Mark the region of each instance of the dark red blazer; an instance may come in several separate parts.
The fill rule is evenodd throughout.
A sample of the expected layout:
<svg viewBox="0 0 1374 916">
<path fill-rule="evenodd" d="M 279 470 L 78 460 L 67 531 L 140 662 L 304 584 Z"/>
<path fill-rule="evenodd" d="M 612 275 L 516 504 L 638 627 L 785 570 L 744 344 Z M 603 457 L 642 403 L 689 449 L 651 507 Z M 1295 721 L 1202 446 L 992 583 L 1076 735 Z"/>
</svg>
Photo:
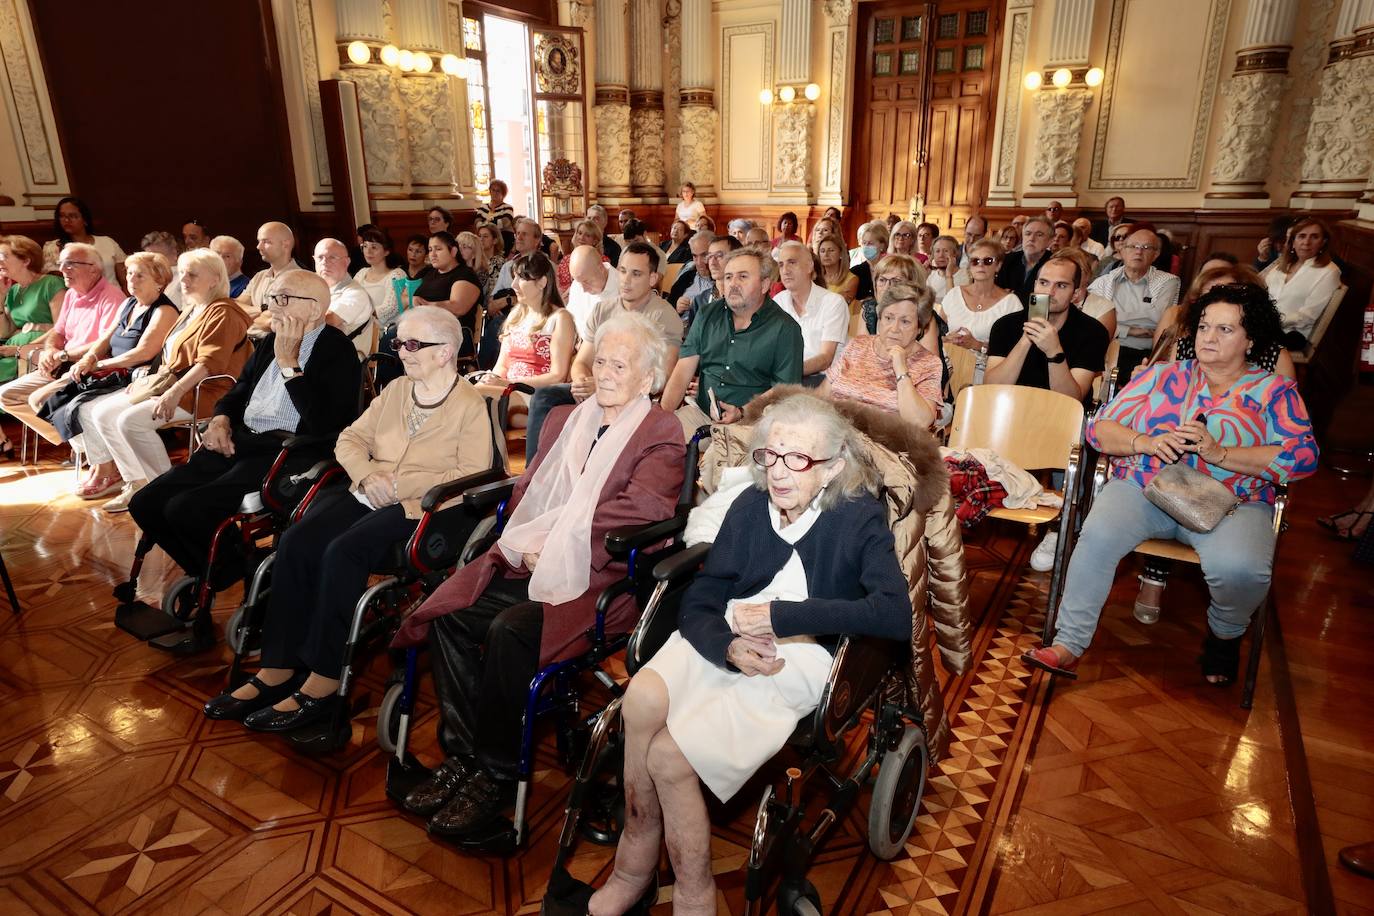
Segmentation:
<svg viewBox="0 0 1374 916">
<path fill-rule="evenodd" d="M 629 441 L 606 481 L 591 526 L 591 571 L 588 592 L 564 604 L 545 606 L 540 652 L 540 667 L 576 655 L 589 647 L 584 634 L 594 624 L 596 599 L 604 589 L 625 576 L 625 564 L 613 561 L 605 547 L 605 534 L 616 528 L 662 520 L 673 515 L 684 479 L 685 449 L 682 426 L 674 415 L 654 406 Z M 526 568 L 513 569 L 495 544 L 488 552 L 456 572 L 406 620 L 392 643 L 396 648 L 417 645 L 426 640 L 431 619 L 473 606 L 495 576 L 520 579 L 530 575 Z M 607 633 L 628 632 L 639 613 L 630 594 L 618 599 L 607 614 Z M 573 408 L 565 406 L 553 409 L 546 418 L 541 441 L 552 443 L 562 430 Z M 548 449 L 542 449 L 515 485 L 506 518 L 514 511 Z"/>
</svg>

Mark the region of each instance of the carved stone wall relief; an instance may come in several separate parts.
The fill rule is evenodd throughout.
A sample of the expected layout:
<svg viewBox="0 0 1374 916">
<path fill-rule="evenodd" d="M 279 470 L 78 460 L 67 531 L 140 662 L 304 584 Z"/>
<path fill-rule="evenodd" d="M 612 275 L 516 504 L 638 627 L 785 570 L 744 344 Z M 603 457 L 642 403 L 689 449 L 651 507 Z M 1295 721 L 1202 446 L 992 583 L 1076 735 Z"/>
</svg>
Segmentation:
<svg viewBox="0 0 1374 916">
<path fill-rule="evenodd" d="M 664 115 L 660 108 L 633 108 L 630 113 L 630 147 L 635 152 L 631 161 L 630 181 L 634 193 L 638 195 L 661 194 L 665 179 L 663 151 L 664 137 Z"/>
<path fill-rule="evenodd" d="M 36 188 L 56 184 L 58 179 L 42 107 L 38 95 L 41 79 L 38 72 L 41 65 L 35 50 L 27 47 L 25 35 L 14 0 L 0 0 L 0 62 L 8 89 L 7 98 L 25 166 L 26 177 Z"/>
<path fill-rule="evenodd" d="M 406 115 L 406 125 L 409 143 L 410 175 L 415 191 L 429 191 L 445 195 L 451 194 L 454 182 L 454 134 L 451 102 L 445 77 L 429 75 L 408 75 L 399 80 L 399 88 Z"/>
<path fill-rule="evenodd" d="M 1328 66 L 1323 74 L 1320 95 L 1312 110 L 1302 169 L 1302 181 L 1307 182 L 1363 182 L 1371 170 L 1371 146 L 1374 142 L 1374 95 L 1370 90 L 1374 75 L 1374 57 L 1342 59 Z"/>
<path fill-rule="evenodd" d="M 810 143 L 811 125 L 815 115 L 815 107 L 808 103 L 794 103 L 774 106 L 774 132 L 773 188 L 803 189 L 807 187 L 811 164 Z"/>
<path fill-rule="evenodd" d="M 718 121 L 714 108 L 706 105 L 684 105 L 679 109 L 681 121 L 681 148 L 680 171 L 682 181 L 692 181 L 700 187 L 710 187 L 714 183 L 715 142 L 718 131 Z"/>
<path fill-rule="evenodd" d="M 364 141 L 364 148 L 369 184 L 374 193 L 396 193 L 404 189 L 410 174 L 410 157 L 400 97 L 389 71 L 381 68 L 358 68 L 345 71 L 343 76 L 356 84 Z"/>
<path fill-rule="evenodd" d="M 1093 98 L 1093 93 L 1086 89 L 1067 89 L 1063 90 L 1047 90 L 1036 93 L 1035 100 L 1039 119 L 1032 177 L 1032 184 L 1073 186 L 1077 171 L 1079 142 L 1082 134 L 1084 115 Z"/>
<path fill-rule="evenodd" d="M 1219 184 L 1262 184 L 1268 178 L 1269 164 L 1276 133 L 1275 122 L 1287 78 L 1284 74 L 1271 72 L 1239 73 L 1230 80 L 1225 91 L 1225 108 L 1217 146 L 1217 157 L 1212 170 L 1212 178 Z"/>
</svg>

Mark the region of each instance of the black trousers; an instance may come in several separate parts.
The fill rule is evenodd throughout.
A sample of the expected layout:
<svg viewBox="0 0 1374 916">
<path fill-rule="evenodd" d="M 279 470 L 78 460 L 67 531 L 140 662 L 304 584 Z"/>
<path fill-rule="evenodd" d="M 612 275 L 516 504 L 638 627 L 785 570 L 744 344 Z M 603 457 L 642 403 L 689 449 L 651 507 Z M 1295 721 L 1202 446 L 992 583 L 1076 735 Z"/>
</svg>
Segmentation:
<svg viewBox="0 0 1374 916">
<path fill-rule="evenodd" d="M 244 496 L 260 489 L 284 441 L 274 434 L 259 435 L 239 426 L 232 435 L 236 453 L 231 458 L 204 448 L 194 454 L 186 464 L 175 467 L 151 481 L 132 498 L 129 507 L 130 514 L 143 533 L 153 539 L 188 575 L 201 576 L 206 572 L 211 540 L 218 525 L 237 511 Z M 215 572 L 215 585 L 225 588 L 243 574 L 243 559 L 236 540 L 226 540 L 226 550 Z"/>
<path fill-rule="evenodd" d="M 530 400 L 528 407 L 526 435 L 526 463 L 532 462 L 538 452 L 540 433 L 545 418 L 550 410 L 558 406 L 575 404 L 576 400 L 572 397 L 570 384 L 556 384 L 536 389 Z"/>
<path fill-rule="evenodd" d="M 1150 348 L 1135 348 L 1122 346 L 1119 350 L 1117 365 L 1117 381 L 1116 385 L 1118 391 L 1130 380 L 1133 370 L 1147 358 L 1151 352 Z"/>
<path fill-rule="evenodd" d="M 380 566 L 396 543 L 409 539 L 419 521 L 406 518 L 403 507 L 397 504 L 373 510 L 366 507 L 344 486 L 323 491 L 301 519 L 282 535 L 272 570 L 271 595 L 262 633 L 262 666 L 274 668 L 305 669 L 329 678 L 338 678 L 342 669 L 344 649 L 357 601 L 366 589 L 370 572 Z"/>
<path fill-rule="evenodd" d="M 528 580 L 497 577 L 473 606 L 433 620 L 429 636 L 433 674 L 442 717 L 448 732 L 445 748 L 446 753 L 474 757 L 498 778 L 518 779 L 522 723 L 531 680 L 537 674 L 544 608 L 542 603 L 528 600 Z"/>
</svg>

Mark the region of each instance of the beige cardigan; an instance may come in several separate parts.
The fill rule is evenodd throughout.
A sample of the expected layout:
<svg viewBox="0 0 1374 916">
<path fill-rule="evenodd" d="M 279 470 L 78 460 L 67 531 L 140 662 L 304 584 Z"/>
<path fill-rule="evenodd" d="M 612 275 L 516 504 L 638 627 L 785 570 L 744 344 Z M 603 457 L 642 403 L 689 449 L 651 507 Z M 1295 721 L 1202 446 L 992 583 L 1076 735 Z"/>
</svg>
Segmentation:
<svg viewBox="0 0 1374 916">
<path fill-rule="evenodd" d="M 336 448 L 336 458 L 350 476 L 355 490 L 363 479 L 377 471 L 395 472 L 399 497 L 408 519 L 420 519 L 422 498 L 433 486 L 489 469 L 492 463 L 492 432 L 485 400 L 466 380 L 459 378 L 456 386 L 442 406 L 430 416 L 413 439 L 407 436 L 405 418 L 412 402 L 413 381 L 403 376 L 387 386 L 359 419 L 341 433 Z"/>
</svg>

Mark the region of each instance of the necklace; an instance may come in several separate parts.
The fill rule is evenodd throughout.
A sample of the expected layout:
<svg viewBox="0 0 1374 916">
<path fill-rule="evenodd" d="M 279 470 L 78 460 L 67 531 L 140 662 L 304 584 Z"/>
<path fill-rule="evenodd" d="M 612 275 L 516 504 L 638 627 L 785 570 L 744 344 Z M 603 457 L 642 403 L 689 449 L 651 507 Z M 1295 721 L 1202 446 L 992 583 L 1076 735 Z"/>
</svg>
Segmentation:
<svg viewBox="0 0 1374 916">
<path fill-rule="evenodd" d="M 454 378 L 444 395 L 436 402 L 425 404 L 420 401 L 417 393 L 418 386 L 412 387 L 411 402 L 406 415 L 406 425 L 408 436 L 413 438 L 424 425 L 433 412 L 444 404 L 456 386 L 459 377 L 456 373 Z"/>
</svg>

